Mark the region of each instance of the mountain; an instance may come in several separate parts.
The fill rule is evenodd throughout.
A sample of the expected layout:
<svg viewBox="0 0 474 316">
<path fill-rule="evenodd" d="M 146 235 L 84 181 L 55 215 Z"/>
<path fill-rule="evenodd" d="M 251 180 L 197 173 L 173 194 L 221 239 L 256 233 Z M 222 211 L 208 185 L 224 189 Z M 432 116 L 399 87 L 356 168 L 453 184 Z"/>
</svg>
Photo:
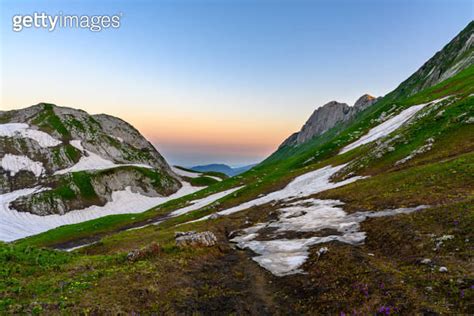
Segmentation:
<svg viewBox="0 0 474 316">
<path fill-rule="evenodd" d="M 167 196 L 175 192 L 182 186 L 179 178 L 170 168 L 164 159 L 148 141 L 131 125 L 118 118 L 103 114 L 91 116 L 84 111 L 43 103 L 23 109 L 4 112 L 0 112 L 0 194 L 31 188 L 42 188 L 20 196 L 11 202 L 14 209 L 39 215 L 61 214 L 95 205 L 103 206 L 112 199 L 114 192 L 127 190 L 151 197 Z"/>
<path fill-rule="evenodd" d="M 352 107 L 351 107 L 344 103 L 340 103 L 336 101 L 332 101 L 316 109 L 304 125 L 300 131 L 289 136 L 280 146 L 280 147 L 299 145 L 304 143 L 310 140 L 314 137 L 322 134 L 340 123 L 346 122 L 354 118 L 357 113 L 364 110 L 374 104 L 379 99 L 367 94 L 365 94 L 359 98 Z"/>
<path fill-rule="evenodd" d="M 464 68 L 436 83 L 423 80 L 412 83 L 405 83 L 348 119 L 344 116 L 331 127 L 309 124 L 305 130 L 315 132 L 301 143 L 293 142 L 281 147 L 263 162 L 237 177 L 230 177 L 201 190 L 170 200 L 146 212 L 111 216 L 61 227 L 9 244 L 0 244 L 0 263 L 4 285 L 0 302 L 0 310 L 6 314 L 37 313 L 51 314 L 91 312 L 97 314 L 117 313 L 315 315 L 472 314 L 474 300 L 472 258 L 474 215 L 474 69 L 471 49 L 465 50 L 474 32 L 471 23 L 462 31 L 456 46 L 448 45 L 427 62 L 437 69 L 450 69 L 453 62 L 462 64 Z M 312 118 L 324 125 L 323 112 L 334 107 L 344 114 L 345 105 L 331 105 Z M 0 238 L 4 238 L 19 226 L 0 226 Z M 2 213 L 0 225 L 6 218 L 17 211 L 8 209 Z M 42 175 L 39 166 L 30 164 L 31 173 Z M 42 137 L 42 144 L 56 144 L 53 140 Z M 187 177 L 200 176 L 178 168 Z M 35 135 L 31 130 L 23 135 Z M 123 198 L 116 206 L 127 202 Z"/>
<path fill-rule="evenodd" d="M 389 99 L 393 99 L 405 96 L 411 96 L 420 91 L 435 85 L 455 75 L 465 69 L 471 66 L 474 62 L 474 21 L 471 21 L 463 31 L 462 31 L 440 51 L 431 58 L 419 69 L 406 80 L 399 85 L 393 92 L 388 95 Z"/>
<path fill-rule="evenodd" d="M 209 164 L 205 165 L 201 165 L 192 167 L 189 169 L 201 172 L 208 172 L 210 171 L 223 173 L 230 177 L 241 174 L 242 173 L 252 168 L 255 164 L 240 167 L 234 168 L 231 167 L 225 164 Z"/>
</svg>

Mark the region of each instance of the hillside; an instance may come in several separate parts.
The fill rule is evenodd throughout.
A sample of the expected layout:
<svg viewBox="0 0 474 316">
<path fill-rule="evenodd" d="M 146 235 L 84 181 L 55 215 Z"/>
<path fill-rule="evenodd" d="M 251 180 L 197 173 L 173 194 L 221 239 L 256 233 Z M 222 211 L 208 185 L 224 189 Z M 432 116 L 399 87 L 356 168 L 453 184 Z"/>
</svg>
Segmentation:
<svg viewBox="0 0 474 316">
<path fill-rule="evenodd" d="M 166 202 L 139 213 L 107 216 L 90 221 L 61 227 L 0 247 L 0 259 L 4 280 L 1 287 L 0 310 L 11 313 L 82 313 L 241 314 L 265 315 L 294 314 L 378 315 L 401 314 L 474 314 L 473 266 L 474 214 L 474 70 L 472 43 L 474 23 L 470 23 L 459 35 L 395 90 L 347 118 L 338 119 L 323 127 L 314 124 L 322 115 L 316 110 L 303 129 L 303 140 L 288 142 L 263 162 L 243 174 L 216 182 L 206 188 Z M 213 232 L 218 245 L 184 247 L 177 241 L 191 231 Z M 183 179 L 202 176 L 186 170 L 173 168 Z M 336 105 L 343 112 L 347 105 Z"/>
<path fill-rule="evenodd" d="M 190 193 L 189 185 L 183 186 L 180 177 L 173 172 L 164 159 L 148 141 L 132 126 L 120 119 L 107 115 L 89 115 L 84 111 L 42 103 L 25 109 L 4 112 L 0 112 L 0 193 L 2 197 L 1 213 L 2 217 L 0 240 L 11 240 L 37 233 L 65 224 L 75 223 L 111 214 L 116 214 L 131 211 L 131 206 L 142 210 L 157 204 L 168 196 Z M 128 204 L 117 204 L 118 200 L 129 200 Z"/>
<path fill-rule="evenodd" d="M 190 169 L 197 171 L 204 172 L 219 172 L 224 174 L 230 177 L 241 174 L 242 173 L 247 171 L 252 168 L 255 164 L 234 168 L 233 168 L 225 164 L 208 164 L 206 165 L 202 165 L 191 167 Z"/>
</svg>

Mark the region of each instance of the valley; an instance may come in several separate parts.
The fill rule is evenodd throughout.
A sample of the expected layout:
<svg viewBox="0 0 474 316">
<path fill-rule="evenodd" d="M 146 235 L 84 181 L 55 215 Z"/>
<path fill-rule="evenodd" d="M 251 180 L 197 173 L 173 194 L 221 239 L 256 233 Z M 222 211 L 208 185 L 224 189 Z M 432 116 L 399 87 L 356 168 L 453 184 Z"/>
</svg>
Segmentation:
<svg viewBox="0 0 474 316">
<path fill-rule="evenodd" d="M 474 21 L 392 92 L 380 98 L 364 95 L 352 106 L 334 101 L 317 108 L 300 130 L 287 138 L 267 159 L 241 174 L 230 176 L 214 171 L 198 171 L 169 165 L 157 150 L 132 126 L 117 118 L 43 103 L 20 110 L 0 112 L 1 161 L 0 166 L 0 274 L 0 311 L 7 313 L 129 314 L 134 313 L 179 314 L 340 314 L 474 314 L 474 268 L 473 264 L 474 210 Z M 175 240 L 182 232 L 211 232 L 217 239 L 216 245 L 181 247 Z"/>
</svg>

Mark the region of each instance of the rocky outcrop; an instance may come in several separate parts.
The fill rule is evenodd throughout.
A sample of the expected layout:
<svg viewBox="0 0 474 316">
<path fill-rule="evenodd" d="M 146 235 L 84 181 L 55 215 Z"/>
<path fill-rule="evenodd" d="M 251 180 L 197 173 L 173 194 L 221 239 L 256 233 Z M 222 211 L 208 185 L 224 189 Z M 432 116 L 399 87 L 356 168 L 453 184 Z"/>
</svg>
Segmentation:
<svg viewBox="0 0 474 316">
<path fill-rule="evenodd" d="M 29 133 L 33 132 L 45 134 L 58 143 L 56 146 L 44 146 L 39 142 L 37 137 L 30 138 L 17 131 L 8 135 L 0 133 L 1 144 L 0 153 L 22 154 L 29 157 L 33 160 L 42 162 L 48 174 L 74 165 L 85 154 L 70 144 L 74 140 L 79 141 L 84 149 L 112 162 L 120 164 L 131 163 L 148 165 L 154 168 L 173 174 L 170 168 L 164 159 L 152 145 L 131 125 L 118 118 L 104 114 L 96 115 L 89 115 L 86 111 L 42 103 L 24 109 L 5 112 L 0 113 L 0 125 L 22 124 L 26 126 Z"/>
<path fill-rule="evenodd" d="M 24 109 L 0 112 L 0 194 L 31 187 L 41 186 L 48 190 L 22 197 L 13 203 L 19 210 L 40 215 L 59 214 L 93 205 L 102 205 L 111 200 L 112 192 L 122 190 L 128 187 L 134 192 L 149 196 L 167 196 L 177 191 L 182 186 L 178 176 L 174 173 L 161 155 L 133 126 L 118 118 L 104 114 L 91 115 L 81 110 L 41 103 Z"/>
<path fill-rule="evenodd" d="M 107 202 L 112 201 L 112 194 L 116 191 L 122 191 L 129 187 L 131 192 L 150 197 L 166 196 L 175 192 L 180 186 L 180 182 L 174 178 L 161 173 L 155 170 L 130 166 L 124 166 L 100 171 L 90 172 L 84 172 L 62 175 L 49 178 L 42 180 L 41 185 L 52 189 L 20 197 L 12 203 L 13 207 L 20 212 L 29 212 L 38 215 L 64 214 L 72 210 L 83 209 L 93 205 L 103 206 Z"/>
<path fill-rule="evenodd" d="M 208 231 L 197 233 L 194 231 L 190 231 L 188 232 L 178 232 L 175 234 L 176 244 L 179 247 L 209 247 L 214 246 L 217 242 L 217 238 L 212 232 Z"/>
<path fill-rule="evenodd" d="M 373 105 L 378 99 L 372 96 L 365 94 L 358 99 L 352 107 L 344 103 L 340 103 L 336 101 L 332 101 L 316 109 L 299 132 L 293 134 L 283 142 L 280 147 L 299 145 L 304 143 L 310 140 L 314 137 L 320 135 L 339 124 L 339 123 L 348 121 L 354 117 L 358 113 Z"/>
</svg>

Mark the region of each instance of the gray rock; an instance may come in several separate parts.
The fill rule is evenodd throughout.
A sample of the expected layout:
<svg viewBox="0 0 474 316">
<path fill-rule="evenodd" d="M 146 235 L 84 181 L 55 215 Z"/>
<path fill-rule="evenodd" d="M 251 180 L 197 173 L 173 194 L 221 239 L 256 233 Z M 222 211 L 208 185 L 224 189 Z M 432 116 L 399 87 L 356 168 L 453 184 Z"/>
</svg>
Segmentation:
<svg viewBox="0 0 474 316">
<path fill-rule="evenodd" d="M 321 247 L 317 252 L 318 257 L 320 257 L 328 252 L 330 250 L 326 247 Z"/>
<path fill-rule="evenodd" d="M 221 217 L 222 216 L 218 213 L 213 213 L 213 214 L 209 216 L 209 219 L 213 220 Z"/>
<path fill-rule="evenodd" d="M 420 262 L 421 264 L 430 265 L 432 264 L 432 260 L 428 258 L 424 258 L 426 259 L 422 259 Z"/>
<path fill-rule="evenodd" d="M 339 124 L 350 120 L 358 113 L 373 105 L 378 99 L 367 94 L 365 94 L 358 99 L 352 107 L 344 103 L 340 103 L 336 101 L 332 101 L 316 109 L 299 132 L 293 134 L 282 143 L 280 147 L 299 145 L 304 143 L 310 140 L 314 137 L 320 135 Z"/>
<path fill-rule="evenodd" d="M 213 246 L 217 243 L 217 239 L 215 235 L 210 231 L 206 231 L 198 233 L 191 231 L 193 232 L 177 233 L 175 234 L 176 238 L 176 245 L 179 247 L 209 247 Z"/>
</svg>

